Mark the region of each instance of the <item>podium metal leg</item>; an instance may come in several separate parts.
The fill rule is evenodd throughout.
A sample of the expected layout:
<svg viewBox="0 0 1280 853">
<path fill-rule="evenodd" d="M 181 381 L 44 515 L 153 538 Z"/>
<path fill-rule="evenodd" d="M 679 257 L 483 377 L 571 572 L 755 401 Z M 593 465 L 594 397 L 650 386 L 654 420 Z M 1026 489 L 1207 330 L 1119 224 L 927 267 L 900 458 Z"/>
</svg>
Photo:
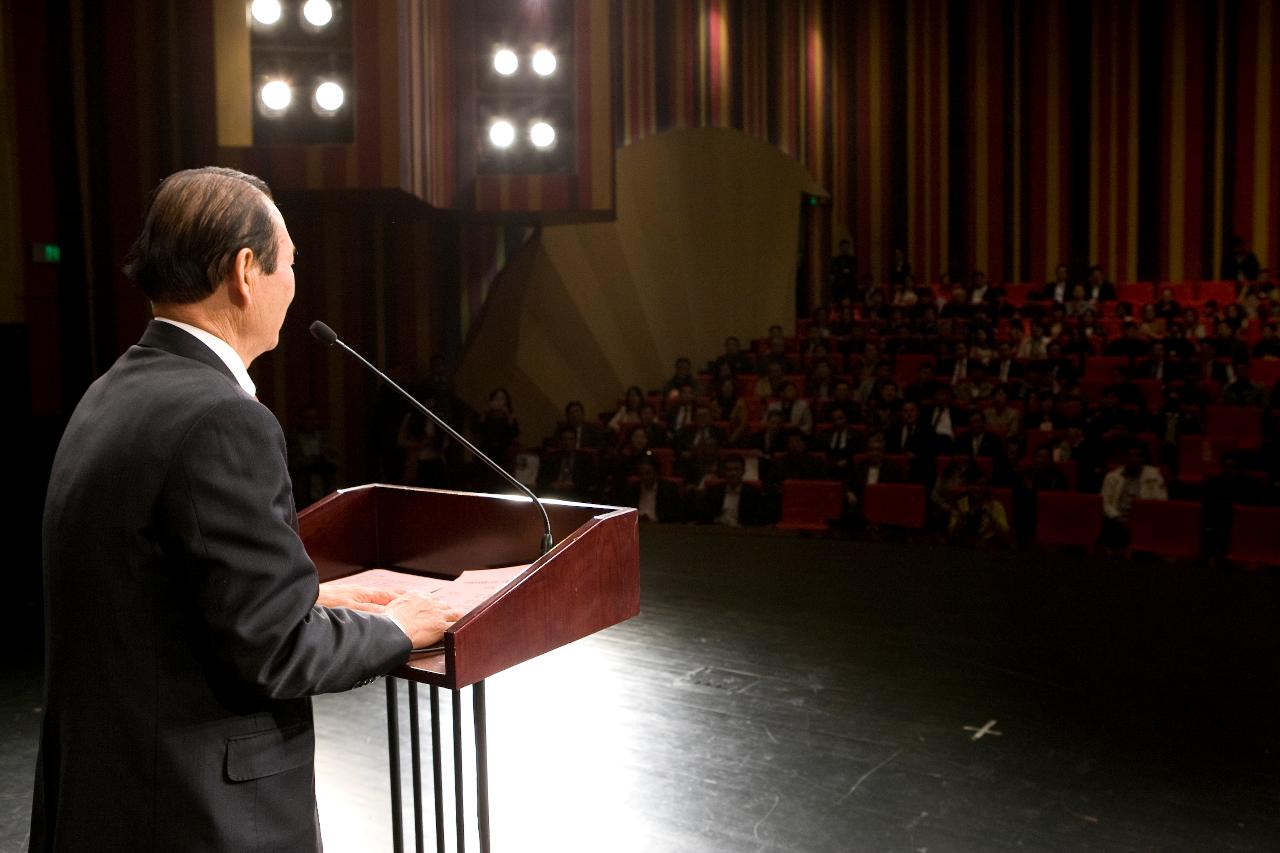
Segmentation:
<svg viewBox="0 0 1280 853">
<path fill-rule="evenodd" d="M 439 689 L 436 685 L 431 685 L 429 694 L 431 721 L 431 732 L 435 817 L 436 845 L 437 853 L 445 853 L 444 807 L 443 794 Z"/>
<path fill-rule="evenodd" d="M 394 678 L 388 677 L 384 679 L 386 684 L 389 768 L 392 817 L 392 836 L 394 853 L 404 853 L 402 820 L 403 814 L 401 795 L 400 761 L 397 688 Z"/>
<path fill-rule="evenodd" d="M 488 794 L 486 703 L 485 696 L 485 683 L 482 679 L 472 687 L 475 744 L 476 756 L 477 815 L 479 842 L 481 853 L 490 853 L 489 799 Z"/>
<path fill-rule="evenodd" d="M 462 721 L 461 690 L 453 689 L 451 693 L 454 770 L 454 788 L 456 839 L 456 853 L 465 853 L 465 826 L 464 785 L 462 741 Z"/>
<path fill-rule="evenodd" d="M 424 853 L 425 849 L 424 841 L 420 741 L 418 687 L 417 682 L 409 682 L 409 704 L 411 739 L 411 769 L 413 796 L 415 853 Z"/>
</svg>

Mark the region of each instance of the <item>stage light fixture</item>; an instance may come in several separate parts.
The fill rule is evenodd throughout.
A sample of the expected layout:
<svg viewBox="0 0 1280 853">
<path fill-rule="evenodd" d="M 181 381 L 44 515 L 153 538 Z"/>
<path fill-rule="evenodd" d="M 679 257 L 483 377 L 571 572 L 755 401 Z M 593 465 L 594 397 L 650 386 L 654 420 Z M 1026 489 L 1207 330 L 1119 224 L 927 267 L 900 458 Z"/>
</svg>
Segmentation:
<svg viewBox="0 0 1280 853">
<path fill-rule="evenodd" d="M 493 66 L 495 71 L 502 76 L 510 76 L 518 70 L 519 65 L 519 61 L 515 52 L 508 48 L 500 48 L 493 54 Z"/>
<path fill-rule="evenodd" d="M 321 28 L 330 23 L 333 18 L 333 7 L 329 0 L 307 0 L 302 9 L 302 13 L 305 20 L 314 27 Z"/>
<path fill-rule="evenodd" d="M 264 26 L 272 26 L 280 20 L 283 10 L 279 0 L 253 0 L 250 7 L 251 15 L 256 22 Z"/>
<path fill-rule="evenodd" d="M 530 141 L 535 148 L 542 149 L 547 149 L 554 145 L 556 138 L 556 133 L 554 128 L 548 123 L 544 121 L 538 121 L 531 125 L 529 133 Z"/>
<path fill-rule="evenodd" d="M 515 142 L 515 130 L 512 124 L 508 121 L 504 119 L 495 120 L 490 126 L 489 131 L 489 139 L 493 146 L 499 149 L 507 149 Z"/>
<path fill-rule="evenodd" d="M 259 96 L 262 104 L 269 113 L 275 115 L 284 112 L 289 106 L 292 100 L 292 91 L 290 86 L 286 81 L 279 79 L 268 80 L 261 88 Z"/>
<path fill-rule="evenodd" d="M 339 83 L 331 80 L 322 81 L 316 88 L 313 97 L 313 107 L 318 114 L 327 116 L 336 113 L 343 105 L 345 101 L 345 91 Z"/>
<path fill-rule="evenodd" d="M 549 77 L 555 72 L 557 65 L 557 60 L 555 54 L 550 50 L 546 48 L 539 48 L 533 54 L 531 60 L 531 65 L 536 74 L 542 77 Z"/>
</svg>

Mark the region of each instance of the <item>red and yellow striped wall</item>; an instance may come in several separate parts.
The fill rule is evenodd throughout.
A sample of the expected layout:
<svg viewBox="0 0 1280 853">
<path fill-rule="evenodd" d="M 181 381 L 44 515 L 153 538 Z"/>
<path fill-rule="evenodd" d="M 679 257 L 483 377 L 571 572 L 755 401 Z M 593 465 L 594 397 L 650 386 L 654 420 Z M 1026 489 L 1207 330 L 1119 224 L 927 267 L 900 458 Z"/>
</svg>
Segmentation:
<svg viewBox="0 0 1280 853">
<path fill-rule="evenodd" d="M 832 237 L 851 235 L 864 268 L 882 272 L 894 246 L 904 246 L 920 277 L 933 280 L 945 269 L 982 269 L 999 281 L 1042 280 L 1056 263 L 1101 263 L 1115 280 L 1213 278 L 1231 235 L 1243 236 L 1266 264 L 1280 261 L 1280 106 L 1275 103 L 1280 64 L 1280 12 L 1270 0 L 1141 2 L 1128 0 L 957 3 L 941 0 L 747 2 L 743 0 L 620 0 L 621 57 L 618 137 L 622 145 L 675 127 L 730 126 L 765 139 L 801 162 L 831 194 Z"/>
</svg>

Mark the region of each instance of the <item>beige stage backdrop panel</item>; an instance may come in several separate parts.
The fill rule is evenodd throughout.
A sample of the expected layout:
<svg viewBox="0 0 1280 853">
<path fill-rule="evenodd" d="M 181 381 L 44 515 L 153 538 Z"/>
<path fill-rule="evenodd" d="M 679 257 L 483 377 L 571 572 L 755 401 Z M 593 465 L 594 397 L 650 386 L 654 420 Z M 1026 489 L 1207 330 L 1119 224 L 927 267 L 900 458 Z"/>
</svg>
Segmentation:
<svg viewBox="0 0 1280 853">
<path fill-rule="evenodd" d="M 499 276 L 473 329 L 460 365 L 455 387 L 466 402 L 481 411 L 492 387 L 506 386 L 512 394 L 525 446 L 535 445 L 552 430 L 567 400 L 582 399 L 590 413 L 611 410 L 628 384 L 654 390 L 671 375 L 675 358 L 689 355 L 698 369 L 720 352 L 724 337 L 737 334 L 743 341 L 764 335 L 771 324 L 793 325 L 802 195 L 827 195 L 795 161 L 767 143 L 730 129 L 691 129 L 649 137 L 620 151 L 617 160 L 617 214 L 614 222 L 544 227 Z"/>
</svg>

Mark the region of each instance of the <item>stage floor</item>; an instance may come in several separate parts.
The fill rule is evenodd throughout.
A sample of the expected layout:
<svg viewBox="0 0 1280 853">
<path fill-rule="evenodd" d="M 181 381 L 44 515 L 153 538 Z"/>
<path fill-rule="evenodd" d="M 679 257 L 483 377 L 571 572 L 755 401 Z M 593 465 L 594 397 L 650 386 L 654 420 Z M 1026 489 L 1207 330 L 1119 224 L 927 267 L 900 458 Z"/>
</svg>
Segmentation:
<svg viewBox="0 0 1280 853">
<path fill-rule="evenodd" d="M 493 850 L 503 853 L 590 851 L 674 853 L 867 851 L 1276 850 L 1280 843 L 1280 578 L 1060 555 L 984 553 L 919 545 L 872 544 L 674 527 L 646 527 L 642 534 L 642 614 L 634 620 L 502 674 L 488 681 Z M 328 852 L 389 850 L 384 688 L 381 682 L 351 693 L 316 699 L 318 791 Z M 39 683 L 29 668 L 9 667 L 0 701 L 0 851 L 24 849 Z"/>
</svg>

